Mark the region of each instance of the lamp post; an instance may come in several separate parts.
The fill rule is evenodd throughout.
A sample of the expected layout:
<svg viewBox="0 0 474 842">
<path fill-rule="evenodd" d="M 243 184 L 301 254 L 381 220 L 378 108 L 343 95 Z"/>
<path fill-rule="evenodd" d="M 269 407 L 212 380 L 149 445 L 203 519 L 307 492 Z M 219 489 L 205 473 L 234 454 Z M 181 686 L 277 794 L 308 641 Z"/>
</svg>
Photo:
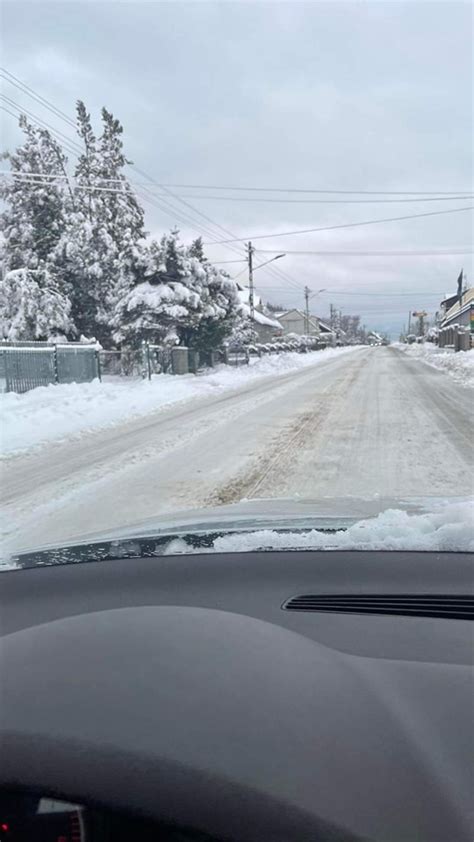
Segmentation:
<svg viewBox="0 0 474 842">
<path fill-rule="evenodd" d="M 248 254 L 249 289 L 249 296 L 250 316 L 253 320 L 255 311 L 254 302 L 254 290 L 253 273 L 258 269 L 263 267 L 276 260 L 286 256 L 284 253 L 276 255 L 276 256 L 253 268 L 253 259 L 254 249 L 250 241 L 247 246 Z"/>
<path fill-rule="evenodd" d="M 305 335 L 309 335 L 309 320 L 310 316 L 309 311 L 309 299 L 314 297 L 325 291 L 325 287 L 315 292 L 310 295 L 311 291 L 306 285 L 304 289 L 305 303 L 305 323 L 304 325 Z"/>
</svg>

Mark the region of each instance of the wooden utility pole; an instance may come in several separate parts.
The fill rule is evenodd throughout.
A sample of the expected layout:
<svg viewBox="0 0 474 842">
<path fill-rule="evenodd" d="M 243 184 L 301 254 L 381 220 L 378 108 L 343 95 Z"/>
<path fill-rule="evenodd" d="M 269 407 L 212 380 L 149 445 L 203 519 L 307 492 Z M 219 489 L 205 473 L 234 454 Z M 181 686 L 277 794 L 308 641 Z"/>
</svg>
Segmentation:
<svg viewBox="0 0 474 842">
<path fill-rule="evenodd" d="M 248 244 L 248 261 L 249 283 L 249 298 L 250 316 L 253 321 L 254 315 L 255 310 L 254 303 L 254 293 L 253 270 L 253 247 L 251 241 Z"/>
</svg>

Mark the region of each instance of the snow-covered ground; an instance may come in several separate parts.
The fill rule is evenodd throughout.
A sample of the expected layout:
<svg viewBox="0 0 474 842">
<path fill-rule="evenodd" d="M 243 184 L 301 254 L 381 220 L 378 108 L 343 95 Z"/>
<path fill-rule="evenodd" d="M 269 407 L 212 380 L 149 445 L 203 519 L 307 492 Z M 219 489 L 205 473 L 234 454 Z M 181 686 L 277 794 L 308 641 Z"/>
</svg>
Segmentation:
<svg viewBox="0 0 474 842">
<path fill-rule="evenodd" d="M 292 549 L 315 550 L 331 549 L 358 550 L 425 551 L 440 552 L 457 551 L 474 552 L 474 504 L 471 500 L 457 503 L 433 503 L 432 511 L 421 514 L 411 514 L 401 509 L 389 509 L 380 513 L 377 517 L 362 520 L 347 529 L 328 534 L 317 530 L 302 533 L 294 532 L 281 533 L 271 530 L 256 531 L 252 533 L 228 535 L 215 539 L 211 552 L 247 552 L 259 550 L 285 550 Z M 182 542 L 175 541 L 169 548 L 169 552 L 181 552 L 185 549 Z"/>
<path fill-rule="evenodd" d="M 304 501 L 317 514 L 316 501 L 347 500 L 346 516 L 353 516 L 354 499 L 404 501 L 428 495 L 445 501 L 469 497 L 473 492 L 472 392 L 443 373 L 391 348 L 378 347 L 297 357 L 293 369 L 290 358 L 272 357 L 246 369 L 214 371 L 197 378 L 173 378 L 169 387 L 199 390 L 175 395 L 172 405 L 155 404 L 171 378 L 158 378 L 150 384 L 138 383 L 122 387 L 130 396 L 134 388 L 152 397 L 137 418 L 137 407 L 123 406 L 123 401 L 110 399 L 111 407 L 101 418 L 104 429 L 94 428 L 93 434 L 83 434 L 91 422 L 88 417 L 70 432 L 60 429 L 65 440 L 47 443 L 3 460 L 1 494 L 4 516 L 4 551 L 11 551 L 82 540 L 90 534 L 133 529 L 140 523 L 180 512 L 199 516 L 198 510 L 219 508 L 243 501 L 281 501 Z M 467 508 L 436 513 L 437 521 L 385 511 L 382 520 L 371 521 L 371 539 L 383 547 L 465 548 L 467 532 L 472 530 L 472 516 Z M 362 549 L 369 533 L 345 532 L 337 540 L 357 541 Z M 34 424 L 47 418 L 47 408 L 27 422 L 34 442 Z M 404 504 L 388 503 L 383 509 L 404 509 Z M 35 396 L 31 393 L 16 400 L 29 403 Z M 126 414 L 121 424 L 115 415 L 119 410 Z M 277 367 L 275 375 L 268 374 L 268 365 Z M 75 409 L 68 408 L 67 425 Z M 92 384 L 100 396 L 101 384 Z M 366 511 L 354 515 L 366 519 Z"/>
<path fill-rule="evenodd" d="M 417 344 L 408 345 L 396 342 L 395 346 L 406 354 L 411 358 L 417 359 L 429 365 L 445 372 L 464 385 L 474 387 L 474 349 L 455 353 L 451 350 L 446 350 L 431 343 Z"/>
<path fill-rule="evenodd" d="M 86 432 L 121 424 L 134 418 L 146 416 L 169 405 L 232 391 L 248 383 L 270 377 L 274 377 L 321 364 L 354 351 L 355 347 L 324 350 L 307 354 L 287 353 L 252 359 L 248 366 L 236 367 L 222 366 L 197 376 L 155 375 L 151 381 L 117 378 L 112 382 L 94 381 L 90 383 L 53 385 L 37 388 L 21 395 L 10 393 L 0 395 L 0 425 L 1 451 L 6 455 L 28 450 L 46 443 L 79 436 Z"/>
</svg>

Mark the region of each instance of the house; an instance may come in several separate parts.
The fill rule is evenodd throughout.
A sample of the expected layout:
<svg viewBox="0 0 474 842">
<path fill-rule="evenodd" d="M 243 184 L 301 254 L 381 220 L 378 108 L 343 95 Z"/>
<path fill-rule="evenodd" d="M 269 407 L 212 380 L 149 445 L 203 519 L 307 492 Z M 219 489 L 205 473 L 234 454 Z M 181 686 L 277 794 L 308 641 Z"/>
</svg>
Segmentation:
<svg viewBox="0 0 474 842">
<path fill-rule="evenodd" d="M 439 309 L 435 315 L 435 324 L 439 327 L 442 322 L 445 318 L 448 311 L 455 305 L 458 300 L 458 294 L 457 293 L 453 294 L 446 294 L 442 300 L 439 305 Z"/>
<path fill-rule="evenodd" d="M 319 323 L 318 319 L 310 315 L 307 327 L 306 322 L 306 316 L 304 312 L 295 308 L 284 312 L 275 314 L 283 327 L 283 331 L 285 335 L 289 334 L 306 335 L 319 335 Z"/>
<path fill-rule="evenodd" d="M 254 310 L 252 327 L 258 335 L 258 340 L 263 343 L 270 342 L 276 337 L 283 335 L 283 327 L 279 320 L 272 316 L 266 315 L 263 311 L 263 302 L 260 296 L 254 293 Z M 241 285 L 237 283 L 237 287 L 240 304 L 241 312 L 251 318 L 251 311 L 249 299 L 249 288 Z"/>
<path fill-rule="evenodd" d="M 336 338 L 335 332 L 324 322 L 318 317 L 310 314 L 307 325 L 306 313 L 294 307 L 293 309 L 280 313 L 275 314 L 282 326 L 284 335 L 292 334 L 301 335 L 308 335 L 307 327 L 309 330 L 309 335 L 317 337 L 328 344 L 335 344 Z"/>
<path fill-rule="evenodd" d="M 469 334 L 469 339 L 462 340 L 466 343 L 465 351 L 474 345 L 474 286 L 463 292 L 460 299 L 456 296 L 451 296 L 447 301 L 451 304 L 445 312 L 443 318 L 441 318 L 439 326 L 439 344 L 441 347 L 452 346 L 458 351 L 457 338 L 458 334 Z"/>
</svg>

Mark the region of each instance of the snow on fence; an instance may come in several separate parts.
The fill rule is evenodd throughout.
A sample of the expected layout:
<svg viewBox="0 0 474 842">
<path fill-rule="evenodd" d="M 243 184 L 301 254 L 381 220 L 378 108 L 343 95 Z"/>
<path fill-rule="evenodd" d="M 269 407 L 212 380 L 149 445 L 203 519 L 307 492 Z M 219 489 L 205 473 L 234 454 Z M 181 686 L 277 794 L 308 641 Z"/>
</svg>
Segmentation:
<svg viewBox="0 0 474 842">
<path fill-rule="evenodd" d="M 49 345 L 45 343 L 27 343 L 11 345 L 1 344 L 0 349 L 0 381 L 4 391 L 22 393 L 38 387 L 56 383 L 89 382 L 100 377 L 100 367 L 97 347 L 93 346 L 76 345 L 72 346 L 60 345 Z"/>
</svg>

